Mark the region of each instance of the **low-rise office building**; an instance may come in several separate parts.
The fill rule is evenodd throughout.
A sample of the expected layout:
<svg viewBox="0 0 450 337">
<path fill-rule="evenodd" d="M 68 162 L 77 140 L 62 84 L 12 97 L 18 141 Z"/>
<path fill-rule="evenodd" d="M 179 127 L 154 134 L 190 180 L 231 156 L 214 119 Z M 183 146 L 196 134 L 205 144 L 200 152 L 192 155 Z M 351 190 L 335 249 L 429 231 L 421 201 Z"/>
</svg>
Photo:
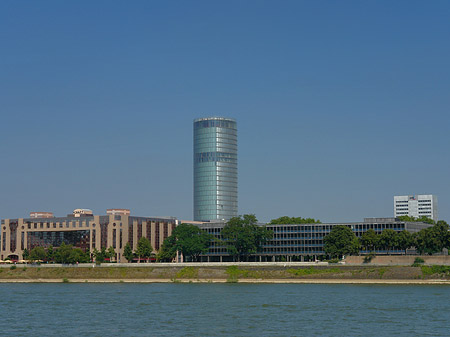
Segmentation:
<svg viewBox="0 0 450 337">
<path fill-rule="evenodd" d="M 432 225 L 419 222 L 410 222 L 400 221 L 395 218 L 365 218 L 363 222 L 341 223 L 305 224 L 279 224 L 275 225 L 271 224 L 266 225 L 268 229 L 273 231 L 274 235 L 273 238 L 264 244 L 261 251 L 253 256 L 252 259 L 258 261 L 276 261 L 282 259 L 288 261 L 297 260 L 302 261 L 305 259 L 314 259 L 318 256 L 324 255 L 324 237 L 337 225 L 349 226 L 358 238 L 367 230 L 372 229 L 378 234 L 387 229 L 391 229 L 397 232 L 406 230 L 412 233 L 417 232 L 424 228 L 431 227 Z M 230 261 L 231 258 L 227 252 L 226 248 L 220 242 L 221 238 L 221 231 L 226 224 L 225 222 L 216 222 L 214 223 L 204 223 L 196 226 L 198 226 L 214 236 L 217 240 L 212 241 L 211 245 L 207 253 L 202 256 L 202 261 Z M 388 253 L 395 254 L 400 254 L 405 251 L 391 251 Z M 376 251 L 382 254 L 388 252 L 382 251 Z"/>
<path fill-rule="evenodd" d="M 121 212 L 111 212 L 107 215 L 94 215 L 90 210 L 76 209 L 73 214 L 63 217 L 53 217 L 6 219 L 1 220 L 0 241 L 0 259 L 22 260 L 25 247 L 30 252 L 34 247 L 41 246 L 47 248 L 51 246 L 57 248 L 63 243 L 72 245 L 85 251 L 113 247 L 116 252 L 116 261 L 127 262 L 123 255 L 124 247 L 128 241 L 132 249 L 136 249 L 138 240 L 142 237 L 148 238 L 156 254 L 163 242 L 172 232 L 178 223 L 177 219 L 173 217 L 147 217 L 129 216 L 129 210 L 121 210 Z"/>
</svg>

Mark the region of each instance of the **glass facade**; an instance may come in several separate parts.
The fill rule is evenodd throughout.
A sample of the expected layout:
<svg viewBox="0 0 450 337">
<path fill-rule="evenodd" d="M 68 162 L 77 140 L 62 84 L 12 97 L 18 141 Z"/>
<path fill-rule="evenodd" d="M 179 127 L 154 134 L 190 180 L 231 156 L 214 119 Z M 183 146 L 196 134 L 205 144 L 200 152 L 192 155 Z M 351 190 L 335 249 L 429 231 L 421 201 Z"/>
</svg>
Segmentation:
<svg viewBox="0 0 450 337">
<path fill-rule="evenodd" d="M 210 118 L 202 118 L 194 120 L 194 221 L 226 220 L 238 215 L 238 184 L 237 161 L 237 125 L 234 119 L 215 117 Z"/>
<path fill-rule="evenodd" d="M 408 222 L 398 221 L 388 218 L 376 218 L 375 220 L 367 219 L 367 221 L 356 223 L 335 223 L 313 224 L 288 224 L 266 225 L 267 229 L 273 231 L 273 238 L 267 241 L 262 247 L 261 251 L 253 255 L 253 261 L 279 261 L 280 256 L 289 257 L 292 259 L 302 260 L 300 257 L 325 255 L 323 238 L 330 233 L 334 226 L 339 225 L 343 225 L 349 227 L 355 234 L 359 238 L 370 229 L 374 230 L 377 234 L 381 234 L 384 230 L 389 229 L 399 232 L 406 230 L 412 233 L 416 233 L 422 229 L 431 227 L 432 225 L 419 222 Z M 215 240 L 211 240 L 208 252 L 202 256 L 211 262 L 226 261 L 232 261 L 226 247 L 223 243 L 223 238 L 221 232 L 226 223 L 206 223 L 198 226 L 213 236 Z M 376 254 L 405 254 L 404 250 L 395 249 L 391 248 L 389 251 L 385 249 L 377 249 Z M 370 252 L 362 250 L 360 254 L 366 254 Z"/>
<path fill-rule="evenodd" d="M 75 231 L 50 231 L 28 232 L 27 235 L 27 248 L 30 252 L 34 248 L 39 246 L 42 247 L 47 248 L 50 246 L 56 247 L 54 248 L 60 247 L 63 242 L 68 245 L 72 245 L 85 251 L 89 250 L 90 234 L 89 230 L 77 230 Z"/>
</svg>

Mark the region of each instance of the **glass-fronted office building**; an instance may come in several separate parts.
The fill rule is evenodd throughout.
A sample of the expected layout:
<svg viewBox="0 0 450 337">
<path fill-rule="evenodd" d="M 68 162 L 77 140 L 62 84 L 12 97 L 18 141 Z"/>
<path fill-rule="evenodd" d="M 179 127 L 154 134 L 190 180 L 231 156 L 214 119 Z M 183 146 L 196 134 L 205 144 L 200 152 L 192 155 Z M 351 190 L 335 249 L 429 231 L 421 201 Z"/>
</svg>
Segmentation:
<svg viewBox="0 0 450 337">
<path fill-rule="evenodd" d="M 194 221 L 203 221 L 226 220 L 238 215 L 238 183 L 237 160 L 237 124 L 234 119 L 218 117 L 213 117 L 209 118 L 201 118 L 194 120 Z"/>
<path fill-rule="evenodd" d="M 408 222 L 402 221 L 396 218 L 365 218 L 363 222 L 340 223 L 300 224 L 267 224 L 266 227 L 273 232 L 273 238 L 264 243 L 259 252 L 251 256 L 250 261 L 307 261 L 314 260 L 319 256 L 325 255 L 324 246 L 324 237 L 330 233 L 334 226 L 341 225 L 347 226 L 354 232 L 356 237 L 360 238 L 366 231 L 370 229 L 374 230 L 377 234 L 381 234 L 384 230 L 389 229 L 399 232 L 405 230 L 411 233 L 415 233 L 425 228 L 433 227 L 431 224 L 419 222 Z M 226 223 L 223 222 L 197 224 L 197 226 L 212 235 L 215 239 L 211 241 L 208 252 L 201 256 L 201 261 L 214 262 L 227 262 L 233 260 L 223 242 L 223 238 L 221 232 Z M 377 249 L 376 254 L 404 254 L 405 250 L 392 249 L 388 250 Z M 369 251 L 360 251 L 361 254 L 369 253 Z"/>
</svg>

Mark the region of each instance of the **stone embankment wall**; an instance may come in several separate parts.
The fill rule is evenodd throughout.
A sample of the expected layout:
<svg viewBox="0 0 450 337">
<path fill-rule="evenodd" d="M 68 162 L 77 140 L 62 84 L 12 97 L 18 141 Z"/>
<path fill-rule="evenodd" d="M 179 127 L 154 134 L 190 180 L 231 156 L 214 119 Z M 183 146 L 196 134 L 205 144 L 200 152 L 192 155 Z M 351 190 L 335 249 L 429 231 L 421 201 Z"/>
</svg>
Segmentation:
<svg viewBox="0 0 450 337">
<path fill-rule="evenodd" d="M 385 265 L 389 266 L 394 265 L 409 265 L 413 264 L 415 259 L 418 257 L 422 258 L 425 262 L 425 264 L 432 265 L 450 265 L 450 255 L 429 256 L 425 255 L 425 256 L 412 255 L 404 256 L 394 256 L 377 256 L 373 257 L 369 263 L 364 263 L 364 256 L 349 256 L 345 258 L 345 265 L 368 265 L 366 264 L 374 265 Z"/>
</svg>

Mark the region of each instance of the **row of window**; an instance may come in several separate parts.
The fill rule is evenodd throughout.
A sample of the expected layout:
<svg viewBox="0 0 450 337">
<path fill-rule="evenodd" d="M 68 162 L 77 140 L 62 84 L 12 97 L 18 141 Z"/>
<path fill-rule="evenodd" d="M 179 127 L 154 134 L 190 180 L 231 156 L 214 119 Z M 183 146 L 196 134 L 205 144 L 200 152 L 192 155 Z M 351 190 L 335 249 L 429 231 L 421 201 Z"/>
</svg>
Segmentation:
<svg viewBox="0 0 450 337">
<path fill-rule="evenodd" d="M 194 136 L 194 147 L 198 147 L 201 145 L 207 144 L 208 145 L 212 145 L 218 143 L 227 143 L 232 145 L 237 146 L 237 135 L 235 134 L 219 133 L 199 133 Z"/>
<path fill-rule="evenodd" d="M 197 129 L 204 128 L 210 128 L 214 127 L 219 128 L 229 128 L 235 130 L 237 130 L 237 123 L 232 121 L 218 120 L 206 120 L 204 121 L 199 121 L 194 123 L 194 127 Z"/>
<path fill-rule="evenodd" d="M 423 199 L 425 200 L 418 200 L 419 203 L 431 203 L 432 201 L 433 200 L 429 200 Z M 408 201 L 396 201 L 396 204 L 407 204 L 410 202 Z"/>
</svg>

